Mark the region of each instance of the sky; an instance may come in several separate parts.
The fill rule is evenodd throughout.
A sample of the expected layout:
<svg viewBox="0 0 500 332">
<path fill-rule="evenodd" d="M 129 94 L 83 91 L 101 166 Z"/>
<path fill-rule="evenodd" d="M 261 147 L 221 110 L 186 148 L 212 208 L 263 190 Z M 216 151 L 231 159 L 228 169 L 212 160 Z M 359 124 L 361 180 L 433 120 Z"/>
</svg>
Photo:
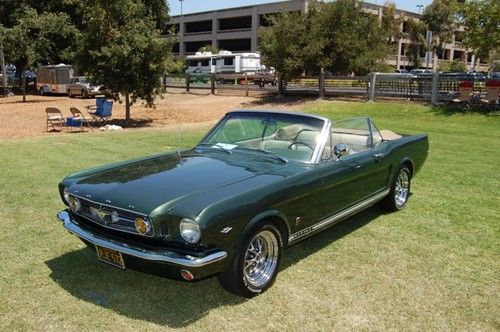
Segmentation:
<svg viewBox="0 0 500 332">
<path fill-rule="evenodd" d="M 285 0 L 182 0 L 182 10 L 184 14 L 226 8 L 237 7 L 281 1 Z M 430 4 L 433 0 L 393 0 L 396 4 L 396 8 L 414 12 L 420 12 L 416 5 L 423 5 L 424 7 Z M 181 0 L 167 0 L 170 10 L 170 15 L 180 15 L 181 11 Z M 379 4 L 384 4 L 386 0 L 365 0 L 365 2 L 369 2 Z"/>
</svg>

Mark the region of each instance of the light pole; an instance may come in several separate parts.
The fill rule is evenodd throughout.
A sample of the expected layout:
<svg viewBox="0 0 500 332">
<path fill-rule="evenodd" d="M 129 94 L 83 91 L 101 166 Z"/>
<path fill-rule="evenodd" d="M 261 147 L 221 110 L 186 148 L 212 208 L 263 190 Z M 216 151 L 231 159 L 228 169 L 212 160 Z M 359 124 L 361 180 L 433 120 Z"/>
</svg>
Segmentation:
<svg viewBox="0 0 500 332">
<path fill-rule="evenodd" d="M 421 4 L 415 6 L 418 8 L 418 14 L 420 14 L 423 7 L 423 5 Z"/>
<path fill-rule="evenodd" d="M 185 0 L 179 0 L 180 2 L 180 7 L 181 5 L 180 10 L 181 17 L 183 14 L 183 1 Z"/>
</svg>

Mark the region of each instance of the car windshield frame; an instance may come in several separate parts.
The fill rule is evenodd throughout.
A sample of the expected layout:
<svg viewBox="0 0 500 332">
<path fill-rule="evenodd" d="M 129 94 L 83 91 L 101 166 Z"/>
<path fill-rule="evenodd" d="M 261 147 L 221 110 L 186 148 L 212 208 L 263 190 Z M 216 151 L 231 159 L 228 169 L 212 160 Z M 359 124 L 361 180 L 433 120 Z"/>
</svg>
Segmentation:
<svg viewBox="0 0 500 332">
<path fill-rule="evenodd" d="M 263 151 L 270 156 L 274 154 L 274 159 L 281 159 L 286 161 L 291 160 L 295 162 L 309 164 L 316 164 L 320 161 L 327 142 L 329 129 L 332 122 L 328 118 L 307 114 L 289 112 L 249 111 L 234 111 L 226 114 L 200 141 L 196 147 L 209 147 L 213 145 L 219 147 L 233 149 L 237 151 L 250 152 L 251 154 L 253 149 L 256 152 Z M 318 122 L 316 127 L 318 133 L 315 145 L 309 159 L 298 159 L 287 156 L 283 156 L 276 153 L 271 150 L 251 147 L 249 148 L 243 144 L 239 149 L 237 144 L 230 144 L 222 142 L 216 142 L 210 141 L 224 126 L 230 119 L 241 118 L 247 117 L 254 120 L 261 117 L 263 121 L 274 120 L 275 118 L 282 119 L 287 118 L 291 120 L 295 120 L 295 124 L 307 127 L 312 127 L 310 123 Z M 254 138 L 255 140 L 262 139 L 262 141 L 270 141 L 264 140 L 264 136 Z M 275 135 L 277 130 L 273 135 Z M 244 141 L 245 139 L 240 140 Z"/>
</svg>

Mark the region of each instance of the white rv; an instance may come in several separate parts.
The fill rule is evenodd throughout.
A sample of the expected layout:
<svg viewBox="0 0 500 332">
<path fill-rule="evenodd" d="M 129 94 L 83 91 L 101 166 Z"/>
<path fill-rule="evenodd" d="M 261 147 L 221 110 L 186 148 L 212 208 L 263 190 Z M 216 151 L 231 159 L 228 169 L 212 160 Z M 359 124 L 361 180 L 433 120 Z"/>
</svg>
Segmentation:
<svg viewBox="0 0 500 332">
<path fill-rule="evenodd" d="M 185 72 L 188 74 L 203 74 L 207 75 L 213 73 L 244 73 L 255 74 L 261 67 L 260 58 L 260 54 L 256 53 L 233 53 L 229 51 L 220 51 L 220 53 L 215 55 L 210 52 L 197 52 L 195 55 L 187 56 L 188 67 Z"/>
<path fill-rule="evenodd" d="M 185 72 L 187 74 L 191 74 L 208 75 L 215 72 L 215 66 L 214 55 L 210 52 L 196 52 L 195 56 L 194 54 L 186 57 L 187 61 L 187 68 Z"/>
<path fill-rule="evenodd" d="M 45 66 L 41 68 L 37 71 L 37 89 L 40 94 L 53 93 L 58 93 L 63 94 L 67 92 L 67 84 L 69 84 L 71 79 L 73 76 L 73 69 L 71 65 L 59 64 L 57 65 L 51 65 Z"/>
</svg>

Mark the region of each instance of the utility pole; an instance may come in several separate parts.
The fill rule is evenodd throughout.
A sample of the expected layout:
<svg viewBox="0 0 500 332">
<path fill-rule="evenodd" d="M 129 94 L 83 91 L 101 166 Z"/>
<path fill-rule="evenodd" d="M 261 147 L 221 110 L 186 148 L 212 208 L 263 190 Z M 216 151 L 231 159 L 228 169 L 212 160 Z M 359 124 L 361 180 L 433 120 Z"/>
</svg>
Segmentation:
<svg viewBox="0 0 500 332">
<path fill-rule="evenodd" d="M 181 5 L 180 10 L 180 14 L 182 17 L 183 13 L 183 1 L 185 0 L 179 0 L 180 2 L 180 7 Z"/>
</svg>

